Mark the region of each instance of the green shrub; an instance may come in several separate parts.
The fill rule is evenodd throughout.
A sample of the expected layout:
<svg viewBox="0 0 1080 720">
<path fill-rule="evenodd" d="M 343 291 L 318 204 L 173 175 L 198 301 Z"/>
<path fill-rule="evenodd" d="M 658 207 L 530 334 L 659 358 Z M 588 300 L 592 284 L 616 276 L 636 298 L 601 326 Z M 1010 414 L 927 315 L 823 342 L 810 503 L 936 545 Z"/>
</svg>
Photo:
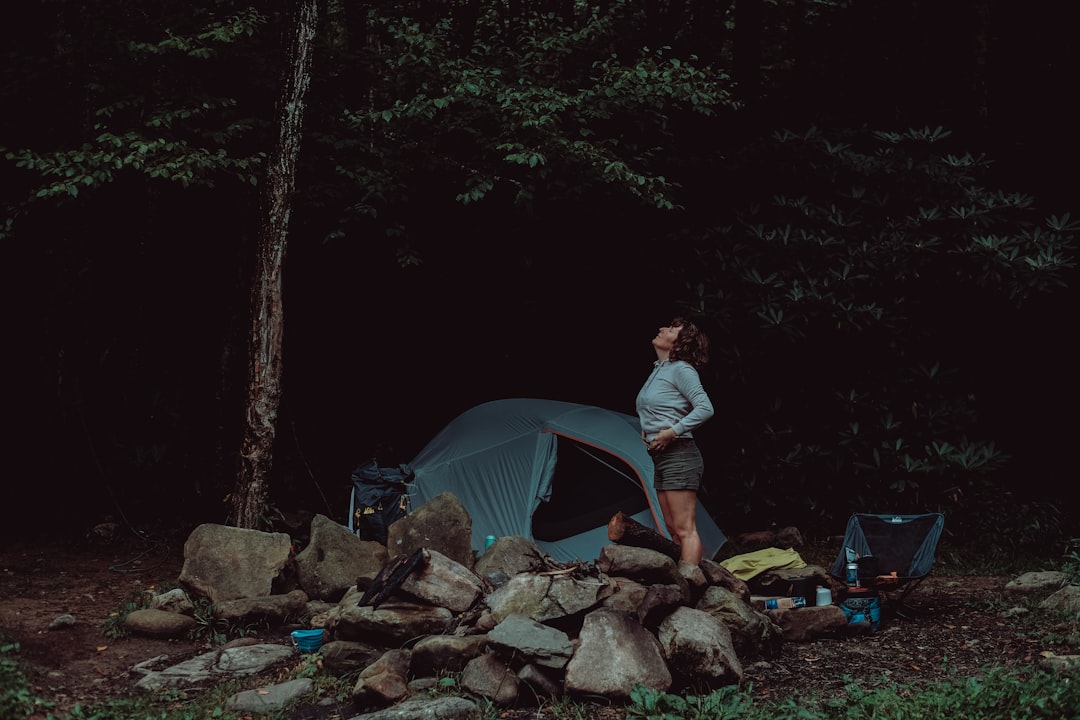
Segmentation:
<svg viewBox="0 0 1080 720">
<path fill-rule="evenodd" d="M 642 686 L 637 686 L 632 690 L 627 711 L 627 720 L 721 720 L 743 718 L 749 705 L 749 695 L 732 686 L 721 688 L 703 696 L 681 696 L 659 691 Z"/>
<path fill-rule="evenodd" d="M 725 687 L 703 696 L 684 696 L 638 687 L 632 692 L 626 715 L 628 720 L 772 720 L 779 718 L 806 720 L 907 720 L 914 717 L 923 720 L 997 720 L 1001 718 L 1022 718 L 1026 720 L 1056 720 L 1080 717 L 1080 684 L 1040 670 L 1018 671 L 987 667 L 982 676 L 952 683 L 938 683 L 914 692 L 909 688 L 884 686 L 867 689 L 853 682 L 845 686 L 846 696 L 839 698 L 790 697 L 780 701 L 765 702 L 755 701 L 752 688 Z"/>
<path fill-rule="evenodd" d="M 884 687 L 866 690 L 853 683 L 846 685 L 846 697 L 824 700 L 790 699 L 761 708 L 761 712 L 743 716 L 749 719 L 771 717 L 800 718 L 804 720 L 906 720 L 911 717 L 926 720 L 951 720 L 958 717 L 967 720 L 998 720 L 1002 718 L 1022 718 L 1026 720 L 1056 720 L 1080 717 L 1080 686 L 1062 677 L 1038 670 L 1022 671 L 988 668 L 982 676 L 953 683 L 942 683 L 914 692 L 902 687 Z"/>
<path fill-rule="evenodd" d="M 7 720 L 23 720 L 39 710 L 50 707 L 51 703 L 38 698 L 34 695 L 18 661 L 11 655 L 20 649 L 17 643 L 0 644 L 0 718 Z"/>
<path fill-rule="evenodd" d="M 1071 584 L 1080 585 L 1080 538 L 1072 538 L 1069 542 L 1066 550 L 1064 563 L 1062 569 L 1066 576 L 1067 582 Z"/>
</svg>

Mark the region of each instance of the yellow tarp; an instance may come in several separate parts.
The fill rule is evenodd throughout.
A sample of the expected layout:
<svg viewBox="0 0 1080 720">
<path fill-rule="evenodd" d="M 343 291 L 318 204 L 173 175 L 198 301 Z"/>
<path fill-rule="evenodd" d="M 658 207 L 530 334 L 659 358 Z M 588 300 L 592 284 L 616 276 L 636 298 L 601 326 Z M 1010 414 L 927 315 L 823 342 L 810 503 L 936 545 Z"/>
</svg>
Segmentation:
<svg viewBox="0 0 1080 720">
<path fill-rule="evenodd" d="M 737 577 L 745 581 L 765 571 L 777 569 L 796 569 L 808 566 L 794 549 L 765 548 L 761 550 L 734 556 L 719 563 Z"/>
</svg>

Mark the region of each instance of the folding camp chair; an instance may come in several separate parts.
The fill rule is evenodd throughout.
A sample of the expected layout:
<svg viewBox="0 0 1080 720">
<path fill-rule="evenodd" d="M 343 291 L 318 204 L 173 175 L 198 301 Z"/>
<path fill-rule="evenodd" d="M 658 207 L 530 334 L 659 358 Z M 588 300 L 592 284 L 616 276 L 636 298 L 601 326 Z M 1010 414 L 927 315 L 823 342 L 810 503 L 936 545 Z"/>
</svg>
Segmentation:
<svg viewBox="0 0 1080 720">
<path fill-rule="evenodd" d="M 897 609 L 903 606 L 905 598 L 929 575 L 935 562 L 935 552 L 944 527 L 944 516 L 940 513 L 908 515 L 863 514 L 852 514 L 848 522 L 841 550 L 830 571 L 831 576 L 847 584 L 849 557 L 854 555 L 858 569 L 857 583 L 861 587 L 877 591 L 884 601 L 897 603 Z"/>
</svg>

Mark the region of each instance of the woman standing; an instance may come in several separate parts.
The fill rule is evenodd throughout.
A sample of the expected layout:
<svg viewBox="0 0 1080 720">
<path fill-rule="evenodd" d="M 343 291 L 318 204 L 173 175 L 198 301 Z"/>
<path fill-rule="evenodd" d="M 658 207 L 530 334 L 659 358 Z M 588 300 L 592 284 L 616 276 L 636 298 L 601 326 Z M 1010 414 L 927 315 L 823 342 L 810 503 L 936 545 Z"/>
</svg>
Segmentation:
<svg viewBox="0 0 1080 720">
<path fill-rule="evenodd" d="M 667 327 L 661 327 L 652 342 L 657 358 L 653 370 L 637 395 L 636 406 L 641 425 L 643 440 L 647 445 L 655 467 L 654 482 L 666 526 L 676 544 L 680 547 L 681 561 L 698 565 L 702 559 L 703 547 L 696 528 L 697 492 L 700 486 L 704 464 L 691 432 L 714 414 L 712 403 L 702 385 L 698 371 L 708 360 L 708 339 L 694 324 L 677 316 Z"/>
</svg>

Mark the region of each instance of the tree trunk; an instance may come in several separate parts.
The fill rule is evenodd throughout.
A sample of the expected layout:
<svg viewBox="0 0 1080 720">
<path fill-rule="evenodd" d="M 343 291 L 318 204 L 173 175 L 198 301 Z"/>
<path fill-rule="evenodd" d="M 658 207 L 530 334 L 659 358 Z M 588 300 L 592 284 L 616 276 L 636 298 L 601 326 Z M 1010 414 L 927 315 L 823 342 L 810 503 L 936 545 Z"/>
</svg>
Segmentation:
<svg viewBox="0 0 1080 720">
<path fill-rule="evenodd" d="M 239 474 L 232 498 L 231 523 L 238 527 L 255 529 L 260 526 L 267 500 L 267 482 L 272 463 L 277 417 L 281 399 L 283 318 L 282 274 L 287 242 L 289 217 L 295 181 L 295 167 L 301 141 L 305 95 L 310 83 L 311 60 L 318 15 L 316 0 L 296 0 L 294 27 L 283 77 L 279 111 L 279 138 L 268 168 L 265 201 L 267 206 L 259 238 L 255 272 L 251 293 L 251 327 L 249 341 L 249 370 L 246 415 Z"/>
<path fill-rule="evenodd" d="M 608 539 L 615 543 L 654 550 L 662 553 L 670 557 L 677 562 L 682 555 L 678 545 L 655 531 L 643 525 L 620 511 L 611 518 L 608 524 Z"/>
</svg>

